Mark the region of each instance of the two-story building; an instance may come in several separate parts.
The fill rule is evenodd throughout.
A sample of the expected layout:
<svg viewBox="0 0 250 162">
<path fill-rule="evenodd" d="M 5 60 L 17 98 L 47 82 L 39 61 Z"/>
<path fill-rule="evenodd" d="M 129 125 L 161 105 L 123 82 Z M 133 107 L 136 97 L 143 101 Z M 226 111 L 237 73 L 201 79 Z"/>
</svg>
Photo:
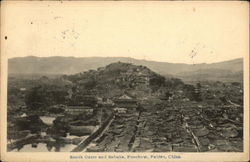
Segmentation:
<svg viewBox="0 0 250 162">
<path fill-rule="evenodd" d="M 119 112 L 125 113 L 129 111 L 136 111 L 136 109 L 138 106 L 137 100 L 128 95 L 124 94 L 126 95 L 123 95 L 116 99 L 114 99 L 115 107 L 114 106 L 114 111 Z"/>
</svg>

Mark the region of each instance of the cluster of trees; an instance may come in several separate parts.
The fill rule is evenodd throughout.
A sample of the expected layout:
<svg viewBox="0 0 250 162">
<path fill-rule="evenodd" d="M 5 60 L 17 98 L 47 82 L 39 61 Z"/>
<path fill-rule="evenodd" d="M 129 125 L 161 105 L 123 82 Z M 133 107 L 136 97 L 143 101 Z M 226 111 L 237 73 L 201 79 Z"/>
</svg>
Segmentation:
<svg viewBox="0 0 250 162">
<path fill-rule="evenodd" d="M 171 88 L 175 88 L 179 86 L 183 86 L 184 84 L 182 80 L 177 78 L 168 78 L 170 79 L 166 79 L 165 84 L 166 87 Z"/>
<path fill-rule="evenodd" d="M 175 78 L 166 78 L 160 75 L 156 74 L 154 74 L 149 81 L 150 85 L 153 90 L 156 90 L 163 87 L 169 89 L 178 88 L 176 87 L 180 86 L 182 87 L 184 84 L 181 79 Z"/>
<path fill-rule="evenodd" d="M 62 113 L 66 110 L 60 107 L 50 107 L 48 110 L 49 113 L 56 114 Z"/>
<path fill-rule="evenodd" d="M 66 96 L 68 96 L 68 89 L 64 86 L 59 85 L 61 84 L 41 84 L 30 89 L 25 98 L 25 102 L 28 108 L 35 110 L 37 109 L 49 107 L 49 106 L 57 104 L 65 104 L 66 100 Z"/>
<path fill-rule="evenodd" d="M 18 119 L 14 122 L 17 130 L 19 131 L 26 130 L 30 130 L 32 134 L 33 133 L 36 133 L 40 131 L 42 131 L 40 130 L 46 127 L 46 126 L 39 117 L 38 115 L 29 115 L 31 116 L 26 116 L 28 117 Z"/>
<path fill-rule="evenodd" d="M 47 130 L 47 133 L 51 135 L 53 137 L 51 138 L 57 139 L 61 137 L 66 137 L 67 133 L 68 132 L 70 128 L 68 122 L 63 120 L 63 118 L 61 117 L 57 117 L 53 122 L 53 123 L 52 127 Z"/>
<path fill-rule="evenodd" d="M 165 85 L 165 79 L 166 81 L 165 77 L 164 77 L 160 75 L 155 75 L 151 78 L 150 78 L 149 82 L 151 86 L 155 86 L 159 87 Z"/>
</svg>

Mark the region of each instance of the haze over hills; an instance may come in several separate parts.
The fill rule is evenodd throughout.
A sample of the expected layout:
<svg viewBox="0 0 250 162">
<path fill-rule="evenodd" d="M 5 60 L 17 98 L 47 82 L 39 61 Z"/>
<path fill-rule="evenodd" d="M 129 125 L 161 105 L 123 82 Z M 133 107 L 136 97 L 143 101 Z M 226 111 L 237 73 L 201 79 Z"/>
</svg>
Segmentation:
<svg viewBox="0 0 250 162">
<path fill-rule="evenodd" d="M 73 74 L 93 69 L 95 70 L 100 67 L 103 67 L 111 63 L 120 61 L 121 62 L 131 63 L 137 65 L 141 65 L 146 66 L 150 69 L 162 75 L 166 76 L 170 76 L 177 77 L 185 81 L 211 80 L 216 81 L 237 81 L 241 82 L 243 79 L 243 59 L 241 58 L 222 62 L 207 64 L 206 63 L 200 64 L 187 64 L 175 63 L 161 62 L 142 60 L 135 59 L 127 57 L 84 57 L 80 58 L 72 57 L 40 57 L 30 56 L 24 57 L 12 58 L 8 60 L 8 74 L 44 74 L 42 75 L 50 74 Z"/>
</svg>

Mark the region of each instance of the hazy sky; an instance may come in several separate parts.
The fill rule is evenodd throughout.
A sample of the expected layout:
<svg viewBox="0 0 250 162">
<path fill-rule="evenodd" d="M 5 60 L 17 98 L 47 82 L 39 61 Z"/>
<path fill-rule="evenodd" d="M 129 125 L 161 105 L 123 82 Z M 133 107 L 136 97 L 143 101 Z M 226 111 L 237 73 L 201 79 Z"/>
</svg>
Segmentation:
<svg viewBox="0 0 250 162">
<path fill-rule="evenodd" d="M 31 55 L 38 56 L 71 56 L 80 57 L 103 56 L 113 57 L 114 56 L 120 56 L 159 61 L 186 63 L 217 62 L 242 57 L 248 53 L 249 39 L 249 15 L 247 2 L 173 2 L 75 2 L 50 2 L 46 1 L 30 2 L 16 2 L 5 2 L 2 6 L 2 41 L 3 53 L 10 57 L 19 57 Z"/>
</svg>

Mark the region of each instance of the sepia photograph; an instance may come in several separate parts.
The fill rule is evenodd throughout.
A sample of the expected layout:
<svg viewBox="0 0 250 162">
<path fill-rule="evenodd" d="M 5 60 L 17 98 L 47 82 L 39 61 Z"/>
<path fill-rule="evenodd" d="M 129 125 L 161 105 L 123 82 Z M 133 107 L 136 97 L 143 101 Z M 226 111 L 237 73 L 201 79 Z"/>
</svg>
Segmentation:
<svg viewBox="0 0 250 162">
<path fill-rule="evenodd" d="M 46 160 L 39 157 L 39 153 L 51 153 L 43 156 L 67 156 L 66 160 L 85 160 L 89 158 L 100 159 L 95 153 L 114 153 L 113 156 L 104 156 L 105 160 L 115 159 L 132 160 L 138 159 L 157 160 L 176 159 L 185 160 L 184 153 L 192 153 L 197 156 L 203 152 L 208 157 L 217 152 L 216 156 L 224 155 L 224 161 L 228 161 L 232 155 L 246 162 L 249 157 L 249 78 L 249 2 L 234 2 L 201 2 L 197 1 L 183 2 L 146 1 L 142 2 L 55 1 L 2 1 L 1 6 L 1 123 L 6 123 L 1 126 L 1 154 L 10 159 L 10 154 L 28 160 Z M 21 153 L 32 153 L 38 157 L 26 157 Z M 149 153 L 169 153 L 158 156 Z M 129 155 L 125 153 L 139 153 Z"/>
</svg>

